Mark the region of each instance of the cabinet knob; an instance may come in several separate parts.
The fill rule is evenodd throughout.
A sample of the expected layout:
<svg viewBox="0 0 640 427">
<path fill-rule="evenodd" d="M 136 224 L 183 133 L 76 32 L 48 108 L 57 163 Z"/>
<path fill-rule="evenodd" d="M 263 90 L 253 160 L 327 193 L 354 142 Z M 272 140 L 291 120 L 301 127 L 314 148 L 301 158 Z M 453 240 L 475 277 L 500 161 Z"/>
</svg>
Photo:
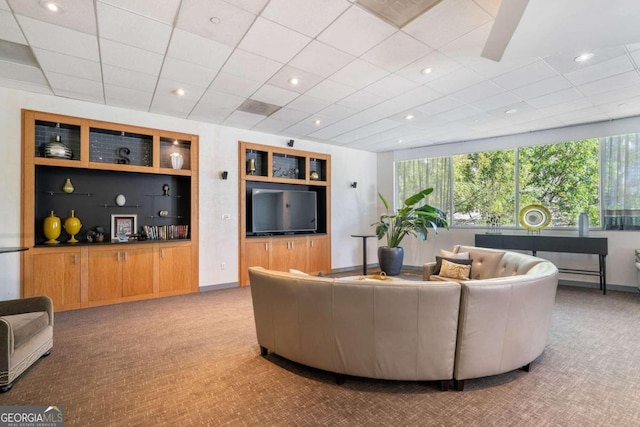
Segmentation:
<svg viewBox="0 0 640 427">
<path fill-rule="evenodd" d="M 119 262 L 120 260 L 120 254 L 119 250 L 116 254 L 117 261 Z"/>
<path fill-rule="evenodd" d="M 77 264 L 78 260 L 78 255 L 76 254 L 74 254 L 73 263 L 76 264 Z"/>
<path fill-rule="evenodd" d="M 164 249 L 161 249 L 161 259 L 163 259 L 164 261 L 165 257 Z"/>
<path fill-rule="evenodd" d="M 265 242 L 265 251 L 268 251 L 268 244 L 269 243 Z"/>
<path fill-rule="evenodd" d="M 124 253 L 124 260 L 127 261 L 128 259 L 128 253 L 126 250 Z"/>
</svg>

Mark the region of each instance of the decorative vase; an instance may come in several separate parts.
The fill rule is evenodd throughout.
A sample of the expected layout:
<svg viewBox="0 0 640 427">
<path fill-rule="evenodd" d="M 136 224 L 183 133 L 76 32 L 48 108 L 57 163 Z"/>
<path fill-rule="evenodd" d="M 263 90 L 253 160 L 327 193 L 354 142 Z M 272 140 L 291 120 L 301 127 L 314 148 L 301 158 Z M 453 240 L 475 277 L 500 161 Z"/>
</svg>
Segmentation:
<svg viewBox="0 0 640 427">
<path fill-rule="evenodd" d="M 391 248 L 387 246 L 383 246 L 378 248 L 378 257 L 380 269 L 388 276 L 395 276 L 399 275 L 403 264 L 403 260 L 404 252 L 402 247 L 397 247 Z"/>
<path fill-rule="evenodd" d="M 55 141 L 52 141 L 46 144 L 44 151 L 45 157 L 54 158 L 68 159 L 72 159 L 73 155 L 72 150 L 63 143 L 61 141 L 60 135 L 55 135 Z"/>
<path fill-rule="evenodd" d="M 70 179 L 66 179 L 66 181 L 62 189 L 66 193 L 71 193 L 74 191 L 74 187 L 71 182 Z"/>
<path fill-rule="evenodd" d="M 181 169 L 183 165 L 183 160 L 184 162 L 183 156 L 179 153 L 175 152 L 170 154 L 170 156 L 171 164 L 173 169 Z"/>
<path fill-rule="evenodd" d="M 75 239 L 75 235 L 81 230 L 82 225 L 79 218 L 75 217 L 75 211 L 71 209 L 71 216 L 66 219 L 64 225 L 65 231 L 72 237 L 68 241 L 68 243 L 76 243 L 79 241 Z"/>
<path fill-rule="evenodd" d="M 54 212 L 52 210 L 49 216 L 45 218 L 44 223 L 44 235 L 48 240 L 44 243 L 51 244 L 56 244 L 61 243 L 57 239 L 61 233 L 61 221 L 59 217 L 55 216 Z"/>
<path fill-rule="evenodd" d="M 578 223 L 578 231 L 579 237 L 588 237 L 589 233 L 589 218 L 587 212 L 583 212 L 579 214 Z"/>
</svg>

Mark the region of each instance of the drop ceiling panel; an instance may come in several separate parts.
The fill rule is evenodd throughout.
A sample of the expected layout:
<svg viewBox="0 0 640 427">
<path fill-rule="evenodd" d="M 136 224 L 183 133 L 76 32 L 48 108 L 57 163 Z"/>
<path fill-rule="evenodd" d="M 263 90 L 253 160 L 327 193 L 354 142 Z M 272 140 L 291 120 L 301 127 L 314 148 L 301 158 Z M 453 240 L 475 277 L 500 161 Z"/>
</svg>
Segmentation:
<svg viewBox="0 0 640 427">
<path fill-rule="evenodd" d="M 197 104 L 189 115 L 189 119 L 211 123 L 222 123 L 227 117 L 233 113 L 234 109 L 201 104 Z"/>
<path fill-rule="evenodd" d="M 387 98 L 391 98 L 402 94 L 419 86 L 419 84 L 410 80 L 404 78 L 395 74 L 390 74 L 363 89 L 365 91 Z"/>
<path fill-rule="evenodd" d="M 565 77 L 557 75 L 552 77 L 512 90 L 513 93 L 523 99 L 529 99 L 534 98 L 568 88 L 572 86 Z"/>
<path fill-rule="evenodd" d="M 492 16 L 485 11 L 471 0 L 451 0 L 441 2 L 426 13 L 416 19 L 403 28 L 404 31 L 427 45 L 437 49 L 453 41 L 486 23 L 492 21 Z"/>
<path fill-rule="evenodd" d="M 164 78 L 159 78 L 156 85 L 155 96 L 166 97 L 170 99 L 172 98 L 176 100 L 176 102 L 186 100 L 197 102 L 205 91 L 207 87 L 193 85 L 182 82 Z M 184 96 L 178 96 L 173 93 L 177 88 L 182 88 L 185 92 Z"/>
<path fill-rule="evenodd" d="M 623 46 L 616 46 L 607 48 L 591 49 L 587 50 L 595 55 L 589 61 L 581 62 L 574 61 L 576 57 L 586 52 L 585 46 L 581 46 L 565 51 L 559 52 L 542 59 L 559 73 L 567 73 L 589 67 L 616 57 L 627 54 Z"/>
<path fill-rule="evenodd" d="M 265 84 L 252 95 L 251 99 L 275 105 L 282 106 L 287 104 L 299 96 L 299 94 L 295 92 L 291 91 L 267 84 Z"/>
<path fill-rule="evenodd" d="M 265 116 L 241 111 L 234 111 L 224 120 L 223 124 L 228 126 L 252 127 L 266 118 Z"/>
<path fill-rule="evenodd" d="M 374 135 L 381 132 L 391 129 L 396 128 L 401 125 L 401 124 L 392 120 L 388 120 L 384 119 L 386 120 L 381 120 L 346 133 L 341 135 L 335 139 L 337 142 L 346 143 L 352 142 L 359 139 Z"/>
<path fill-rule="evenodd" d="M 290 60 L 310 42 L 310 38 L 266 19 L 258 17 L 239 45 L 241 49 L 284 63 Z"/>
<path fill-rule="evenodd" d="M 41 6 L 39 1 L 9 0 L 10 7 L 16 15 L 32 18 L 36 20 L 71 29 L 92 35 L 96 35 L 96 29 L 94 3 L 93 1 L 72 1 L 60 2 L 60 5 L 64 7 L 64 12 L 56 14 L 51 14 L 46 8 Z M 89 16 L 94 19 L 88 19 Z"/>
<path fill-rule="evenodd" d="M 620 74 L 592 82 L 578 87 L 579 90 L 586 95 L 589 96 L 621 88 L 640 84 L 640 78 L 638 75 L 637 71 L 632 71 L 626 73 Z"/>
<path fill-rule="evenodd" d="M 419 111 L 424 112 L 428 114 L 437 114 L 443 112 L 449 111 L 462 105 L 463 103 L 457 99 L 452 96 L 445 96 L 419 106 L 416 109 Z"/>
<path fill-rule="evenodd" d="M 46 81 L 44 81 L 44 77 L 42 77 L 42 84 L 34 83 L 12 79 L 0 77 L 0 87 L 9 88 L 19 90 L 23 90 L 28 92 L 39 93 L 49 95 L 54 95 L 53 91 L 51 90 Z M 0 70 L 0 74 L 2 73 Z"/>
<path fill-rule="evenodd" d="M 50 24 L 42 21 L 38 21 L 27 17 L 18 16 L 17 19 L 30 45 L 48 50 L 94 61 L 99 61 L 98 45 L 96 36 Z"/>
<path fill-rule="evenodd" d="M 336 104 L 350 108 L 360 111 L 368 108 L 378 104 L 384 101 L 384 98 L 375 94 L 369 93 L 363 90 L 354 93 L 336 102 Z"/>
<path fill-rule="evenodd" d="M 329 80 L 325 80 L 320 83 L 308 91 L 306 94 L 312 97 L 322 99 L 331 103 L 335 102 L 355 92 L 355 89 L 346 85 Z"/>
<path fill-rule="evenodd" d="M 111 105 L 127 108 L 131 108 L 137 110 L 148 111 L 152 101 L 153 92 L 147 92 L 131 88 L 107 84 L 105 84 L 104 87 L 106 102 Z"/>
<path fill-rule="evenodd" d="M 290 65 L 299 69 L 316 74 L 323 77 L 328 77 L 336 72 L 355 59 L 355 57 L 342 51 L 315 40 L 310 43 L 290 61 Z"/>
<path fill-rule="evenodd" d="M 495 95 L 477 100 L 471 103 L 472 106 L 481 110 L 488 111 L 494 110 L 505 106 L 520 102 L 522 99 L 509 92 L 504 92 Z"/>
<path fill-rule="evenodd" d="M 6 0 L 0 0 L 0 10 L 5 10 L 9 11 L 10 9 Z"/>
<path fill-rule="evenodd" d="M 327 100 L 314 97 L 306 94 L 300 96 L 287 105 L 287 107 L 293 109 L 298 110 L 312 114 L 322 110 L 332 104 L 332 101 Z"/>
<path fill-rule="evenodd" d="M 167 56 L 202 66 L 216 71 L 221 68 L 231 53 L 233 49 L 226 45 L 176 28 L 173 32 L 167 53 Z"/>
<path fill-rule="evenodd" d="M 163 60 L 163 55 L 141 49 L 123 44 L 104 39 L 100 41 L 100 54 L 102 63 L 150 75 L 159 76 Z"/>
<path fill-rule="evenodd" d="M 492 27 L 492 22 L 489 22 L 441 47 L 439 51 L 448 56 L 464 64 L 474 60 L 481 55 L 484 46 L 487 40 Z"/>
<path fill-rule="evenodd" d="M 364 54 L 361 58 L 388 71 L 392 72 L 396 71 L 421 58 L 434 50 L 403 32 L 397 32 Z"/>
<path fill-rule="evenodd" d="M 481 75 L 465 67 L 460 67 L 443 76 L 436 79 L 425 84 L 425 86 L 433 89 L 445 94 L 450 94 L 483 81 L 484 79 Z"/>
<path fill-rule="evenodd" d="M 330 24 L 343 12 L 349 7 L 349 3 L 343 0 L 271 0 L 265 9 L 262 15 L 264 17 L 312 38 L 316 36 Z"/>
<path fill-rule="evenodd" d="M 33 48 L 33 52 L 43 70 L 52 71 L 62 74 L 102 82 L 102 76 L 100 63 L 59 53 L 37 48 Z"/>
<path fill-rule="evenodd" d="M 276 73 L 284 64 L 240 49 L 235 49 L 223 67 L 221 71 L 234 75 L 247 78 L 260 83 L 264 83 Z"/>
<path fill-rule="evenodd" d="M 238 76 L 221 71 L 211 84 L 209 88 L 216 91 L 233 94 L 246 98 L 256 91 L 262 84 L 244 77 Z"/>
<path fill-rule="evenodd" d="M 183 0 L 176 27 L 182 30 L 196 34 L 202 37 L 222 43 L 232 47 L 237 45 L 248 30 L 255 19 L 256 15 L 222 0 Z"/>
<path fill-rule="evenodd" d="M 165 0 L 159 1 L 147 0 L 143 1 L 119 0 L 98 0 L 99 2 L 107 4 L 136 13 L 145 17 L 151 18 L 170 25 L 174 24 L 181 0 Z M 183 4 L 187 2 L 183 0 Z"/>
<path fill-rule="evenodd" d="M 149 111 L 153 113 L 170 115 L 176 117 L 183 118 L 187 118 L 189 114 L 195 106 L 196 101 L 192 99 L 181 98 L 177 99 L 172 95 L 158 94 L 157 91 L 153 98 Z"/>
<path fill-rule="evenodd" d="M 329 45 L 356 56 L 361 55 L 396 32 L 396 29 L 391 25 L 386 23 L 362 9 L 356 6 L 352 6 L 316 38 Z"/>
<path fill-rule="evenodd" d="M 465 103 L 472 103 L 476 101 L 481 99 L 490 97 L 500 93 L 505 92 L 505 90 L 493 83 L 489 81 L 484 81 L 473 86 L 463 89 L 452 94 L 453 97 Z"/>
<path fill-rule="evenodd" d="M 226 0 L 227 2 L 243 9 L 254 14 L 259 14 L 264 8 L 268 0 Z"/>
<path fill-rule="evenodd" d="M 292 125 L 292 123 L 287 121 L 277 120 L 270 116 L 262 121 L 256 124 L 253 129 L 263 132 L 272 133 L 279 133 L 283 131 Z"/>
<path fill-rule="evenodd" d="M 164 62 L 161 73 L 161 77 L 188 84 L 204 87 L 209 86 L 217 72 L 216 70 L 197 65 L 174 58 L 170 57 L 167 57 Z"/>
<path fill-rule="evenodd" d="M 65 93 L 83 94 L 88 95 L 82 99 L 101 99 L 103 103 L 103 87 L 101 82 L 74 77 L 49 71 L 45 72 L 48 81 L 56 94 Z"/>
<path fill-rule="evenodd" d="M 97 2 L 98 14 L 98 24 L 100 28 L 100 37 L 153 52 L 164 54 L 166 50 L 172 30 L 172 26 L 131 12 L 102 3 Z"/>
<path fill-rule="evenodd" d="M 301 94 L 306 92 L 324 79 L 319 76 L 314 74 L 291 66 L 285 66 L 276 73 L 267 83 L 274 86 Z M 290 83 L 292 78 L 296 78 L 298 82 L 295 84 Z"/>
<path fill-rule="evenodd" d="M 527 103 L 538 109 L 549 107 L 558 104 L 569 102 L 578 99 L 582 98 L 583 96 L 579 91 L 573 88 L 571 88 L 549 94 L 539 97 L 527 100 Z"/>
<path fill-rule="evenodd" d="M 601 79 L 633 70 L 634 66 L 626 55 L 624 55 L 605 61 L 567 73 L 565 73 L 565 77 L 573 84 L 578 86 Z"/>
<path fill-rule="evenodd" d="M 237 109 L 245 100 L 245 98 L 231 94 L 208 89 L 204 93 L 199 101 L 197 105 L 200 106 L 221 107 L 222 108 L 233 110 Z"/>
<path fill-rule="evenodd" d="M 543 80 L 557 75 L 555 70 L 542 61 L 538 61 L 534 63 L 492 79 L 493 82 L 509 90 L 511 90 Z"/>
<path fill-rule="evenodd" d="M 41 85 L 47 85 L 43 72 L 38 68 L 12 62 L 9 62 L 0 60 L 0 78 L 19 81 L 32 84 Z"/>
<path fill-rule="evenodd" d="M 356 89 L 361 89 L 389 74 L 387 71 L 370 63 L 360 59 L 356 59 L 334 74 L 330 78 L 331 81 L 346 85 Z"/>
<path fill-rule="evenodd" d="M 157 76 L 150 75 L 105 64 L 102 66 L 102 72 L 104 83 L 113 86 L 138 90 L 139 91 L 146 91 L 152 93 L 155 89 L 157 81 Z"/>
<path fill-rule="evenodd" d="M 22 44 L 26 46 L 27 42 L 16 20 L 10 11 L 6 10 L 0 10 L 0 40 L 7 40 L 12 42 Z"/>
<path fill-rule="evenodd" d="M 294 123 L 298 122 L 307 118 L 310 116 L 310 113 L 289 108 L 286 107 L 279 110 L 272 114 L 269 118 L 284 122 L 288 122 L 289 126 Z"/>
<path fill-rule="evenodd" d="M 423 84 L 447 75 L 453 71 L 461 67 L 461 65 L 457 62 L 437 51 L 434 51 L 397 71 L 397 74 L 421 84 Z M 421 72 L 426 69 L 430 69 L 430 72 L 426 73 Z"/>
</svg>

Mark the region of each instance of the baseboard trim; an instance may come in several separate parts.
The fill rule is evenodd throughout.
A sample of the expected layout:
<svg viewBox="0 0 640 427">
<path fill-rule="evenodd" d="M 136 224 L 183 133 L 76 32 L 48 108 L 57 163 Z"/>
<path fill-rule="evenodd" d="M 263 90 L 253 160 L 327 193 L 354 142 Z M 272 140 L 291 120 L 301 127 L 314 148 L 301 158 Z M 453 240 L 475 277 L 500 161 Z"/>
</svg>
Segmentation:
<svg viewBox="0 0 640 427">
<path fill-rule="evenodd" d="M 229 283 L 218 284 L 212 285 L 200 286 L 199 288 L 199 292 L 204 292 L 234 288 L 239 287 L 238 283 L 236 282 L 231 282 Z"/>
<path fill-rule="evenodd" d="M 560 279 L 559 281 L 559 285 L 566 286 L 587 288 L 591 289 L 600 290 L 599 283 L 576 281 Z M 631 293 L 635 293 L 640 292 L 639 288 L 635 286 L 630 286 L 611 284 L 607 284 L 607 291 L 617 291 Z"/>
</svg>

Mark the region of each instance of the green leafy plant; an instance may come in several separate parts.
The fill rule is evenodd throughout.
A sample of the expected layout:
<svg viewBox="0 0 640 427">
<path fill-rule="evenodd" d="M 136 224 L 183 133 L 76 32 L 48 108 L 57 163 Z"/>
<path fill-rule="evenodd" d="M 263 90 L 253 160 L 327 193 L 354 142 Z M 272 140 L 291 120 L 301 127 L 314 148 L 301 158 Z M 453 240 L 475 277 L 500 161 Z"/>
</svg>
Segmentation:
<svg viewBox="0 0 640 427">
<path fill-rule="evenodd" d="M 436 234 L 438 227 L 448 227 L 445 213 L 439 209 L 432 206 L 426 203 L 420 206 L 416 206 L 425 199 L 433 192 L 433 188 L 427 188 L 409 197 L 404 201 L 404 205 L 394 213 L 389 213 L 389 204 L 382 194 L 378 193 L 379 197 L 385 206 L 386 212 L 380 216 L 380 220 L 371 226 L 376 226 L 375 232 L 379 240 L 386 236 L 387 242 L 387 246 L 391 248 L 398 247 L 405 236 L 410 235 L 416 236 L 422 240 L 426 240 L 429 231 L 433 230 Z"/>
</svg>

